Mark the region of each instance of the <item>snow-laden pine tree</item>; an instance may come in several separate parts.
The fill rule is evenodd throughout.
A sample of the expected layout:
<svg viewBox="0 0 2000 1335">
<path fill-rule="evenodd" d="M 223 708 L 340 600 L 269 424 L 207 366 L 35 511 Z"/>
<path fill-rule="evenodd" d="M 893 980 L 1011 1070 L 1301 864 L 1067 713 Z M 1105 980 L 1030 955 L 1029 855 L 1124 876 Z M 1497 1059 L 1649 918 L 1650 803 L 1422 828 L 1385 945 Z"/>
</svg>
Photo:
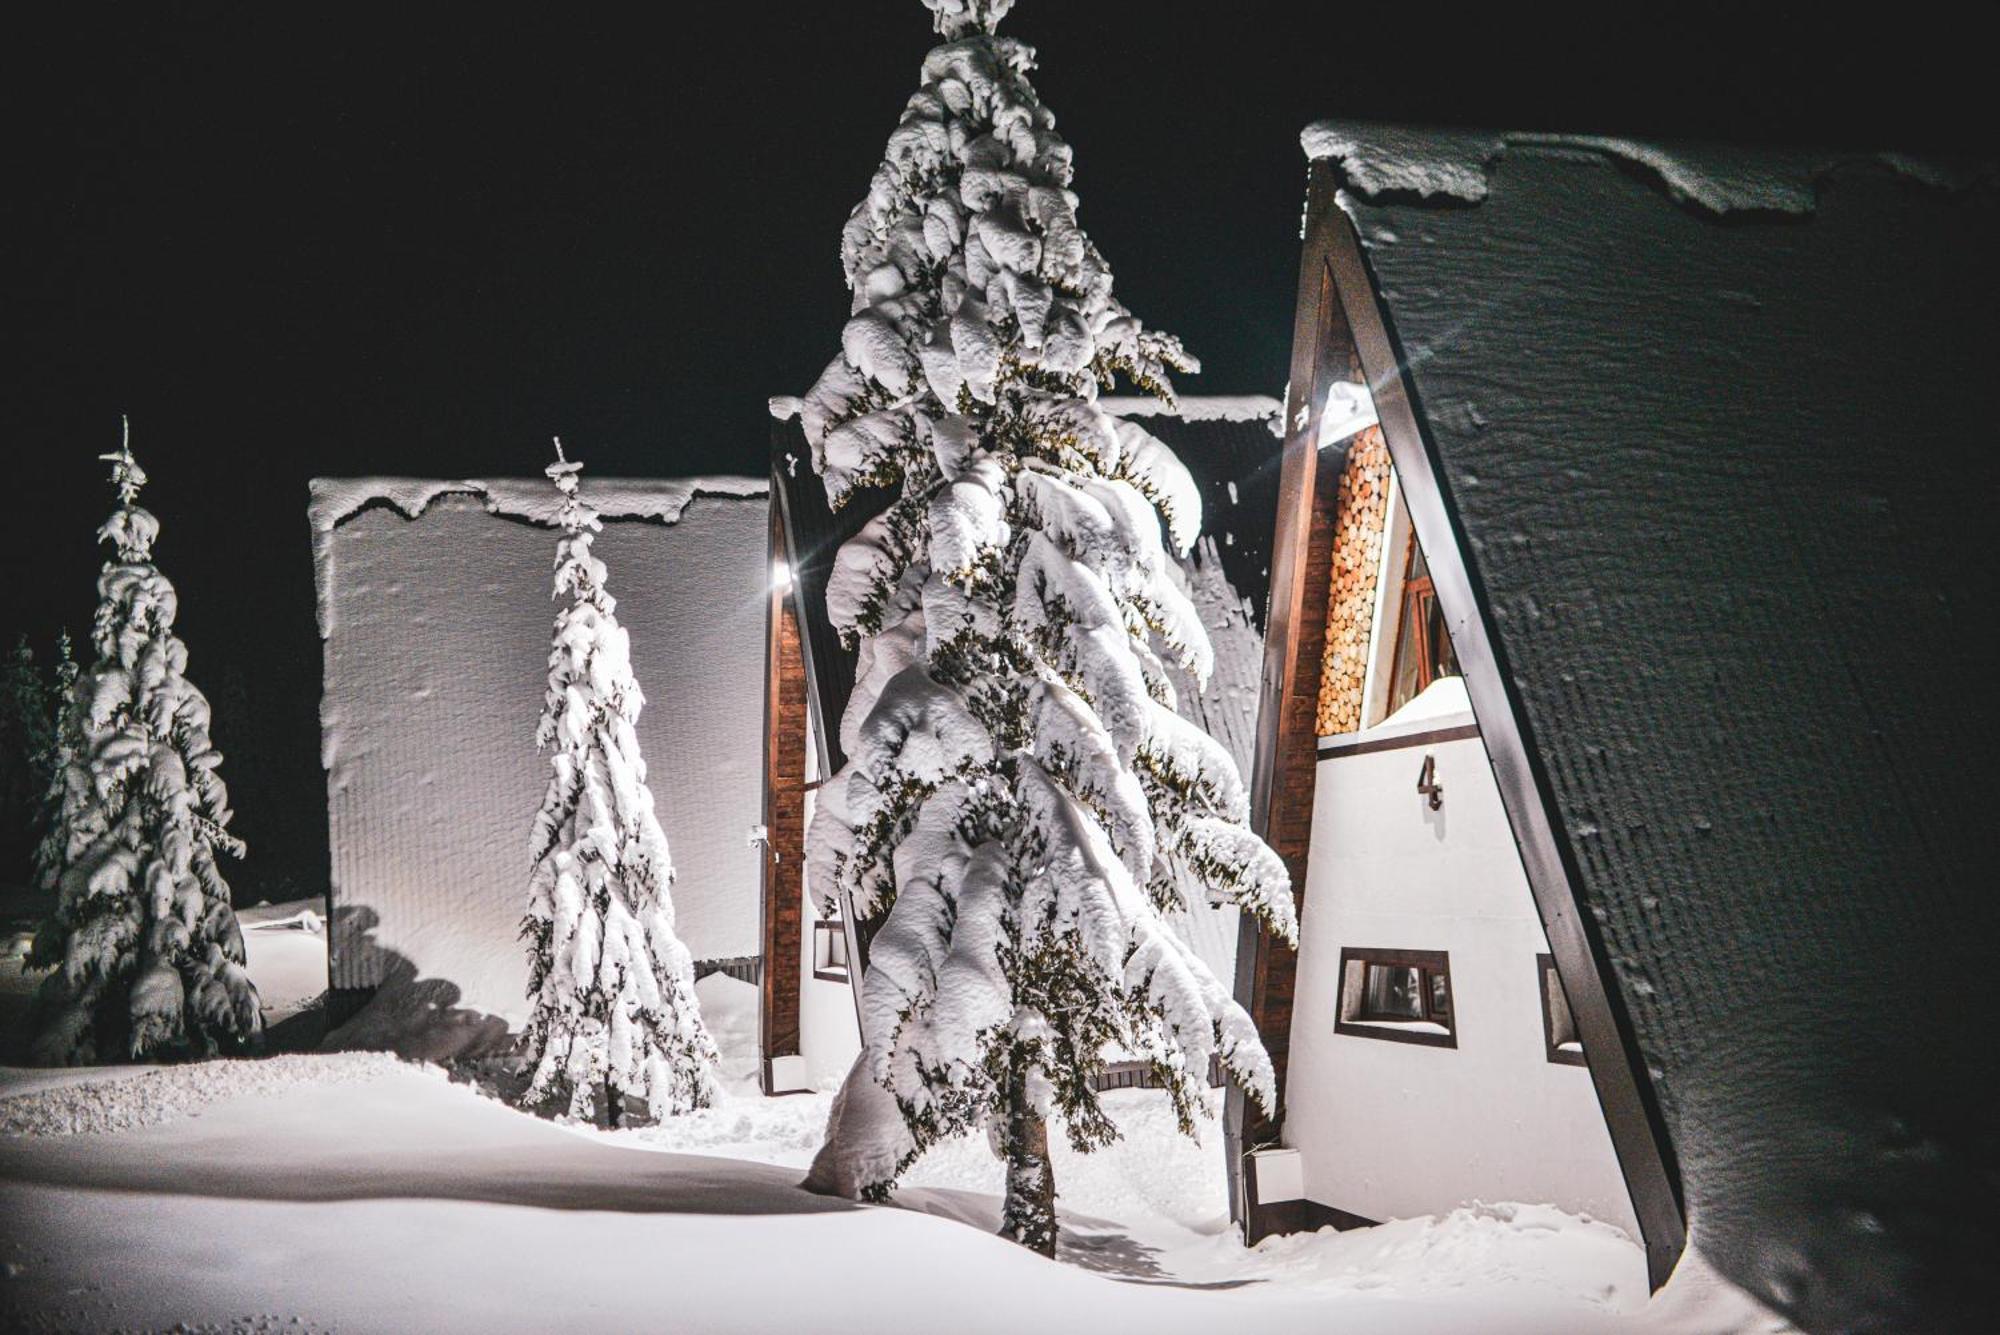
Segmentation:
<svg viewBox="0 0 2000 1335">
<path fill-rule="evenodd" d="M 67 840 L 61 817 L 71 769 L 78 752 L 80 727 L 74 703 L 79 672 L 69 634 L 65 629 L 59 638 L 57 659 L 51 683 L 52 725 L 46 747 L 39 759 L 41 773 L 47 776 L 38 814 L 38 841 L 33 853 L 32 878 L 37 888 L 56 892 L 59 887 Z"/>
<path fill-rule="evenodd" d="M 258 994 L 244 967 L 244 946 L 218 856 L 243 856 L 243 844 L 225 830 L 232 813 L 209 732 L 209 703 L 185 676 L 187 650 L 174 633 L 176 590 L 150 560 L 159 521 L 135 502 L 147 478 L 129 449 L 129 434 L 118 452 L 106 455 L 121 502 L 97 535 L 114 549 L 100 576 L 93 635 L 96 661 L 75 679 L 65 708 L 63 745 L 69 748 L 56 824 L 60 848 L 48 854 L 58 888 L 58 908 L 36 937 L 29 964 L 53 969 L 35 998 L 33 1058 L 42 1064 L 237 1052 L 259 1040 L 262 1031 Z"/>
<path fill-rule="evenodd" d="M 54 729 L 53 691 L 36 663 L 28 636 L 24 633 L 17 638 L 13 653 L 0 663 L 0 857 L 12 862 L 19 849 L 31 848 L 42 821 L 42 802 L 48 783 L 51 742 Z"/>
<path fill-rule="evenodd" d="M 860 647 L 857 685 L 841 731 L 849 763 L 823 790 L 808 841 L 813 884 L 877 927 L 863 984 L 864 1054 L 841 1096 L 809 1186 L 878 1196 L 927 1145 L 983 1127 L 1006 1162 L 1005 1235 L 1052 1253 L 1056 1228 L 1046 1118 L 1058 1112 L 1071 1142 L 1088 1150 L 1117 1136 L 1094 1088 L 1108 1052 L 1149 1061 L 1190 1135 L 1212 1057 L 1266 1107 L 1274 1100 L 1273 1068 L 1248 1017 L 1168 923 L 1191 889 L 1240 906 L 1287 941 L 1297 934 L 1288 877 L 1277 856 L 1248 830 L 1244 785 L 1224 748 L 1176 714 L 1163 657 L 1203 678 L 1212 662 L 1205 630 L 1170 571 L 1200 530 L 1200 494 L 1172 452 L 1142 429 L 1104 413 L 1096 399 L 1116 376 L 1171 402 L 1170 370 L 1196 369 L 1175 338 L 1147 330 L 1111 297 L 1112 273 L 1078 225 L 1069 151 L 1028 81 L 1033 50 L 992 30 L 1012 0 L 925 0 L 946 43 L 931 51 L 869 192 L 845 226 L 841 253 L 853 301 L 841 348 L 799 408 L 816 466 L 837 506 L 861 486 L 894 488 L 895 500 L 840 551 L 827 595 L 831 620 Z M 891 1096 L 902 1123 L 886 1132 L 873 1082 Z"/>
<path fill-rule="evenodd" d="M 644 700 L 631 668 L 628 638 L 605 586 L 606 568 L 591 550 L 602 521 L 578 493 L 578 463 L 563 460 L 558 442 L 558 461 L 545 470 L 563 495 L 553 597 L 566 600 L 555 620 L 545 704 L 537 733 L 537 746 L 552 751 L 550 782 L 532 832 L 529 907 L 521 930 L 531 954 L 529 1049 L 534 1065 L 529 1101 L 562 1103 L 570 1117 L 584 1117 L 598 1099 L 609 1122 L 617 1126 L 627 1099 L 641 1103 L 657 1118 L 705 1106 L 713 1099 L 716 1050 L 698 1012 L 692 956 L 676 934 L 670 890 L 674 872 L 651 794 L 635 728 Z"/>
</svg>

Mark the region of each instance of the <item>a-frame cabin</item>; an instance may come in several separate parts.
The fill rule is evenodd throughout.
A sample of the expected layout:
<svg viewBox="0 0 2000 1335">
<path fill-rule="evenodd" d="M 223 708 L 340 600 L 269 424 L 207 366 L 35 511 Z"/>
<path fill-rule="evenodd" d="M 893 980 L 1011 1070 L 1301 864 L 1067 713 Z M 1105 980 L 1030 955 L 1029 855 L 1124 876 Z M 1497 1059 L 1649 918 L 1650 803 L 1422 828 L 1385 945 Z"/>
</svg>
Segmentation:
<svg viewBox="0 0 2000 1335">
<path fill-rule="evenodd" d="M 1584 1206 L 1612 1168 L 1659 1284 L 1690 1237 L 1720 1270 L 1809 1328 L 1950 1328 L 1981 1301 L 1966 1261 L 1994 1237 L 1973 1183 L 1993 1180 L 1991 1001 L 1911 1008 L 1923 987 L 1977 979 L 1994 931 L 1992 808 L 1994 563 L 1989 509 L 2000 488 L 1973 331 L 1997 310 L 1993 177 L 1887 155 L 1664 148 L 1619 140 L 1314 126 L 1253 793 L 1253 820 L 1288 862 L 1303 904 L 1299 955 L 1249 932 L 1239 951 L 1238 988 L 1280 1064 L 1282 1112 L 1269 1120 L 1232 1101 L 1229 1151 L 1235 1212 L 1250 1234 L 1442 1209 L 1494 1191 Z M 1576 1105 L 1523 1094 L 1580 1076 L 1595 1136 L 1578 1132 Z M 1390 824 L 1431 831 L 1438 849 L 1392 848 Z M 1426 677 L 1452 675 L 1396 719 L 1386 709 Z M 1466 832 L 1484 841 L 1469 864 L 1448 850 Z"/>
</svg>

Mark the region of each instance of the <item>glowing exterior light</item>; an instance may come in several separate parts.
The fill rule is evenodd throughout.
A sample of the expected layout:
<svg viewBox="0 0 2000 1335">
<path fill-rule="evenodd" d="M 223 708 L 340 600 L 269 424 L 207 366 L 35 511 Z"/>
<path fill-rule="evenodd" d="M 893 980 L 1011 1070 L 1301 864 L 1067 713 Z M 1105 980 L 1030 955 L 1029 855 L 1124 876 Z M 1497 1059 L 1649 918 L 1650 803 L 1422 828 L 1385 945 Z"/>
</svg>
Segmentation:
<svg viewBox="0 0 2000 1335">
<path fill-rule="evenodd" d="M 785 591 L 790 589 L 793 581 L 792 572 L 788 562 L 781 557 L 773 560 L 772 569 L 772 588 L 777 591 Z"/>
<path fill-rule="evenodd" d="M 1338 443 L 1377 423 L 1378 419 L 1375 407 L 1365 385 L 1347 382 L 1336 382 L 1329 389 L 1326 404 L 1321 417 L 1317 446 L 1322 449 Z"/>
</svg>

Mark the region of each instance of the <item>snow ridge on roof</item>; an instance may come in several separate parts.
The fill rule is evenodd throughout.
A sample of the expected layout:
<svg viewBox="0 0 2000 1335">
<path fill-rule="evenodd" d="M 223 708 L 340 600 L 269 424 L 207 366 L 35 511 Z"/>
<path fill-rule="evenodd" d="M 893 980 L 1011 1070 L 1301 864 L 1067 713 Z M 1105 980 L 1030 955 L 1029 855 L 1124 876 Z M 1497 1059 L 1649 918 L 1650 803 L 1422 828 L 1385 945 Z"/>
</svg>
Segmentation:
<svg viewBox="0 0 2000 1335">
<path fill-rule="evenodd" d="M 394 477 L 312 478 L 308 511 L 313 537 L 318 624 L 322 640 L 328 634 L 327 569 L 333 532 L 342 524 L 377 503 L 389 506 L 410 520 L 420 517 L 439 497 L 461 495 L 477 497 L 490 513 L 554 528 L 563 497 L 546 479 L 443 480 Z M 731 475 L 666 479 L 594 478 L 585 481 L 583 491 L 601 518 L 650 520 L 666 524 L 676 523 L 697 496 L 750 498 L 768 495 L 768 479 Z"/>
<path fill-rule="evenodd" d="M 440 496 L 462 494 L 480 497 L 488 512 L 555 527 L 562 497 L 545 479 L 444 480 L 389 477 L 365 478 L 318 478 L 311 480 L 309 514 L 314 532 L 328 532 L 373 503 L 385 503 L 411 519 L 417 518 Z M 666 479 L 593 478 L 583 485 L 591 504 L 603 518 L 651 519 L 670 524 L 678 521 L 690 501 L 701 494 L 743 497 L 767 495 L 767 479 L 720 475 L 704 477 Z"/>
<path fill-rule="evenodd" d="M 1715 145 L 1663 145 L 1610 136 L 1542 133 L 1442 130 L 1331 120 L 1313 123 L 1300 134 L 1308 159 L 1337 161 L 1349 187 L 1364 197 L 1399 194 L 1476 204 L 1486 196 L 1491 167 L 1510 147 L 1565 148 L 1599 153 L 1639 166 L 1656 179 L 1673 200 L 1719 216 L 1738 211 L 1805 215 L 1815 208 L 1817 184 L 1830 170 L 1860 161 L 1885 166 L 1924 184 L 1947 190 L 1964 189 L 1985 172 L 1985 168 L 1887 152 L 1869 153 Z"/>
</svg>

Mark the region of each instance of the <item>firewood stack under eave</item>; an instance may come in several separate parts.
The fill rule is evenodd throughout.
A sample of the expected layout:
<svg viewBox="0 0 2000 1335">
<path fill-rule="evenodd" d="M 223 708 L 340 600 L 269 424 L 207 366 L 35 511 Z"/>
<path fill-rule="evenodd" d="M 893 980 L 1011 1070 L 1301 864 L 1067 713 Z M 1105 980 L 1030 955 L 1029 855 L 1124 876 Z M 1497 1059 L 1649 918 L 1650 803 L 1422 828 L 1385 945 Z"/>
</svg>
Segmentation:
<svg viewBox="0 0 2000 1335">
<path fill-rule="evenodd" d="M 1362 723 L 1363 695 L 1391 476 L 1390 458 L 1379 428 L 1370 427 L 1354 438 L 1338 483 L 1326 636 L 1317 709 L 1317 731 L 1322 736 L 1358 731 Z"/>
</svg>

